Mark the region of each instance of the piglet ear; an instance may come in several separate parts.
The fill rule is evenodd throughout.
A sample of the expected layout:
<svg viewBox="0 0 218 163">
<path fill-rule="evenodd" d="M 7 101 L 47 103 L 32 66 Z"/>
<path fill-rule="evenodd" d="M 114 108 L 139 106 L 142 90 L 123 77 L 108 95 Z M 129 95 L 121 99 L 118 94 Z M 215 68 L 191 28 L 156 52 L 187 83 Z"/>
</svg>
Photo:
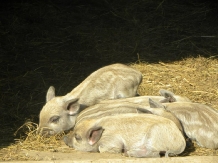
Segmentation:
<svg viewBox="0 0 218 163">
<path fill-rule="evenodd" d="M 159 91 L 160 95 L 165 97 L 165 99 L 161 101 L 162 103 L 171 102 L 176 102 L 176 100 L 174 96 L 176 95 L 172 92 L 167 90 L 162 89 Z"/>
<path fill-rule="evenodd" d="M 69 115 L 72 115 L 70 116 L 77 114 L 78 113 L 80 108 L 80 104 L 78 102 L 79 98 L 75 98 L 70 100 L 65 101 L 67 108 L 68 112 L 69 110 Z"/>
<path fill-rule="evenodd" d="M 104 130 L 102 127 L 94 127 L 96 128 L 92 128 L 88 131 L 87 135 L 88 133 L 87 138 L 88 136 L 88 143 L 91 145 L 93 145 L 99 141 L 101 137 Z"/>
<path fill-rule="evenodd" d="M 140 113 L 152 114 L 153 113 L 145 108 L 137 108 L 137 112 Z"/>
<path fill-rule="evenodd" d="M 164 106 L 160 103 L 155 101 L 150 98 L 149 99 L 149 104 L 151 108 L 164 108 Z"/>
<path fill-rule="evenodd" d="M 159 92 L 160 95 L 166 97 L 167 96 L 168 98 L 168 95 L 174 96 L 175 94 L 172 92 L 168 90 L 162 89 L 160 89 Z"/>
<path fill-rule="evenodd" d="M 50 86 L 47 92 L 46 98 L 46 102 L 47 102 L 54 98 L 55 96 L 55 88 L 52 86 Z"/>
<path fill-rule="evenodd" d="M 170 98 L 163 98 L 165 99 L 158 101 L 161 103 L 170 103 L 171 99 L 170 101 Z"/>
</svg>

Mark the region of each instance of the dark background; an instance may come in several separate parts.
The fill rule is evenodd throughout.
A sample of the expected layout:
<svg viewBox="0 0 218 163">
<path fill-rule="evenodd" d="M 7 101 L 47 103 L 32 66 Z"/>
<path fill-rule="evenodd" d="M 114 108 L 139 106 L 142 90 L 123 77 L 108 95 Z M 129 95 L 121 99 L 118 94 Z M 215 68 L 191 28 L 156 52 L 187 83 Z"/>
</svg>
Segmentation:
<svg viewBox="0 0 218 163">
<path fill-rule="evenodd" d="M 10 1 L 0 1 L 0 117 L 0 132 L 1 148 L 13 142 L 14 138 L 20 138 L 23 133 L 19 131 L 16 137 L 12 135 L 25 121 L 29 120 L 38 123 L 38 117 L 40 110 L 45 102 L 45 97 L 47 89 L 51 85 L 55 86 L 57 95 L 63 95 L 69 92 L 93 71 L 105 65 L 117 62 L 126 63 L 136 63 L 140 60 L 150 63 L 160 62 L 158 61 L 169 62 L 176 61 L 190 56 L 195 57 L 200 55 L 206 57 L 217 56 L 218 48 L 218 5 L 217 1 L 189 0 L 104 0 L 100 1 L 92 0 L 87 1 L 81 0 L 24 0 Z"/>
</svg>

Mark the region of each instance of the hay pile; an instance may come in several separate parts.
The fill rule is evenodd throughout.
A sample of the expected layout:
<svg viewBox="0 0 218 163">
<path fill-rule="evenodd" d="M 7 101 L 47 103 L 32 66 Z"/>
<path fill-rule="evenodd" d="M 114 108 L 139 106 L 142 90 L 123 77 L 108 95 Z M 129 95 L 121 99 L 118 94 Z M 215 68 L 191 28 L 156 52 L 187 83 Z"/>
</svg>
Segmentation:
<svg viewBox="0 0 218 163">
<path fill-rule="evenodd" d="M 187 96 L 189 98 L 194 102 L 198 102 L 207 104 L 213 106 L 214 108 L 218 108 L 218 104 L 217 100 L 218 96 L 218 63 L 217 59 L 213 59 L 214 57 L 209 58 L 209 59 L 201 57 L 195 58 L 188 58 L 181 61 L 177 61 L 172 63 L 166 63 L 160 62 L 157 64 L 148 64 L 142 63 L 131 65 L 135 68 L 139 70 L 143 73 L 143 82 L 139 89 L 140 93 L 144 95 L 157 95 L 160 88 L 170 90 L 175 93 L 183 96 Z"/>
<path fill-rule="evenodd" d="M 135 63 L 129 64 L 133 67 L 143 73 L 143 81 L 139 88 L 139 93 L 142 95 L 158 95 L 159 89 L 167 89 L 172 91 L 176 94 L 188 97 L 194 102 L 204 103 L 218 109 L 218 100 L 217 102 L 218 94 L 218 59 L 214 58 L 209 58 L 200 57 L 196 58 L 188 58 L 181 61 L 177 61 L 172 63 L 165 63 L 161 62 L 154 64 L 150 64 L 143 62 L 139 60 Z M 34 134 L 38 124 L 31 122 L 27 122 L 17 130 L 19 131 L 22 130 L 26 131 L 24 136 L 16 140 L 16 143 L 6 148 L 3 148 L 0 152 L 0 160 L 34 160 L 29 156 L 23 156 L 19 155 L 20 151 L 25 149 L 30 150 L 46 151 L 61 152 L 73 152 L 73 150 L 69 148 L 61 148 L 62 138 L 63 134 L 47 138 Z M 195 143 L 183 152 L 180 156 L 186 156 L 190 155 L 197 156 L 207 155 L 212 156 L 218 155 L 218 150 L 214 150 L 202 148 L 198 147 Z"/>
</svg>

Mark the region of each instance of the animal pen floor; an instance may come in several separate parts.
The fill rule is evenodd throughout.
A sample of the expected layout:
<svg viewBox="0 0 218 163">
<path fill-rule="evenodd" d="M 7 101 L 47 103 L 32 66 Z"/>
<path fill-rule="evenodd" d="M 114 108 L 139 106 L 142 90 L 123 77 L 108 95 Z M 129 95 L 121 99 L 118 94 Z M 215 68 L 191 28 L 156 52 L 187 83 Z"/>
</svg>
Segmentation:
<svg viewBox="0 0 218 163">
<path fill-rule="evenodd" d="M 88 76 L 93 71 L 103 66 L 118 62 L 130 65 L 143 73 L 143 81 L 139 89 L 140 95 L 158 95 L 159 89 L 167 89 L 179 95 L 186 96 L 194 102 L 204 103 L 218 109 L 218 35 L 217 2 L 210 1 L 180 0 L 169 1 L 159 0 L 155 1 L 145 0 L 115 1 L 111 0 L 98 2 L 91 0 L 87 2 L 83 1 L 57 0 L 51 1 L 47 0 L 37 1 L 32 0 L 12 1 L 2 1 L 0 7 L 0 95 L 0 161 L 54 161 L 69 160 L 73 161 L 118 162 L 144 161 L 151 162 L 190 162 L 217 162 L 218 150 L 201 148 L 194 144 L 177 157 L 156 159 L 134 158 L 129 158 L 119 154 L 106 154 L 78 152 L 65 146 L 62 141 L 62 134 L 48 138 L 41 137 L 35 134 L 38 122 L 38 115 L 45 102 L 45 94 L 50 85 L 55 86 L 58 95 L 64 95 L 70 91 Z"/>
</svg>

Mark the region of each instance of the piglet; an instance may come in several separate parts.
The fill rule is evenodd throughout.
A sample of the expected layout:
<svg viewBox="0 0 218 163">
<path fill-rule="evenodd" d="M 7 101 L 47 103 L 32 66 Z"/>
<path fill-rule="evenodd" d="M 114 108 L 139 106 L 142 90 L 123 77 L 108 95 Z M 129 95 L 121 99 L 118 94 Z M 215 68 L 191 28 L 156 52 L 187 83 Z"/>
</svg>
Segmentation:
<svg viewBox="0 0 218 163">
<path fill-rule="evenodd" d="M 211 107 L 204 104 L 198 103 L 184 102 L 164 103 L 162 104 L 158 102 L 150 100 L 150 107 L 153 108 L 157 108 L 157 109 L 161 108 L 174 114 L 181 123 L 182 126 L 187 137 L 195 141 L 199 146 L 212 149 L 217 149 L 218 147 L 218 110 L 216 110 Z"/>
<path fill-rule="evenodd" d="M 46 100 L 47 101 L 40 112 L 38 133 L 51 135 L 63 132 L 70 129 L 74 127 L 75 121 L 78 114 L 81 111 L 85 108 L 100 102 L 100 101 L 108 99 L 113 99 L 131 97 L 136 96 L 138 87 L 142 80 L 142 73 L 126 65 L 120 64 L 113 64 L 108 66 L 101 68 L 94 72 L 89 76 L 80 84 L 69 93 L 64 96 L 55 97 L 55 91 L 54 87 L 50 87 L 47 93 Z"/>
<path fill-rule="evenodd" d="M 149 106 L 149 99 L 154 99 L 152 100 L 158 101 L 162 103 L 180 102 L 191 102 L 191 100 L 184 96 L 175 95 L 174 93 L 168 90 L 162 89 L 160 89 L 159 92 L 160 96 L 143 96 L 131 97 L 119 99 L 105 100 L 99 102 L 101 103 L 108 104 L 113 103 L 117 103 L 128 102 L 138 104 L 145 106 Z"/>
<path fill-rule="evenodd" d="M 148 107 L 150 99 L 145 98 L 143 103 L 142 101 L 140 101 L 144 104 L 147 103 L 147 105 L 143 105 L 136 103 L 135 103 L 131 100 L 129 101 L 128 99 L 133 99 L 135 98 L 138 99 L 138 97 L 134 97 L 134 98 L 126 98 L 126 101 L 121 100 L 123 99 L 111 100 L 113 102 L 109 103 L 100 103 L 89 107 L 85 109 L 81 112 L 77 116 L 75 125 L 77 125 L 83 121 L 84 120 L 88 119 L 101 118 L 107 116 L 115 115 L 120 114 L 132 113 L 147 114 L 152 114 L 164 117 L 173 121 L 177 126 L 182 133 L 183 131 L 183 129 L 180 123 L 180 122 L 171 112 L 167 111 L 163 108 L 150 108 Z"/>
<path fill-rule="evenodd" d="M 165 153 L 165 157 L 168 157 L 168 155 L 176 155 L 181 153 L 184 151 L 186 144 L 185 140 L 181 132 L 177 127 L 174 122 L 168 119 L 158 116 L 151 114 L 142 114 L 131 113 L 127 114 L 123 114 L 103 117 L 95 119 L 89 119 L 85 120 L 75 127 L 73 132 L 69 136 L 65 136 L 64 140 L 67 145 L 81 151 L 98 152 L 120 153 L 124 152 L 126 156 L 139 157 L 160 157 L 161 154 Z"/>
</svg>

